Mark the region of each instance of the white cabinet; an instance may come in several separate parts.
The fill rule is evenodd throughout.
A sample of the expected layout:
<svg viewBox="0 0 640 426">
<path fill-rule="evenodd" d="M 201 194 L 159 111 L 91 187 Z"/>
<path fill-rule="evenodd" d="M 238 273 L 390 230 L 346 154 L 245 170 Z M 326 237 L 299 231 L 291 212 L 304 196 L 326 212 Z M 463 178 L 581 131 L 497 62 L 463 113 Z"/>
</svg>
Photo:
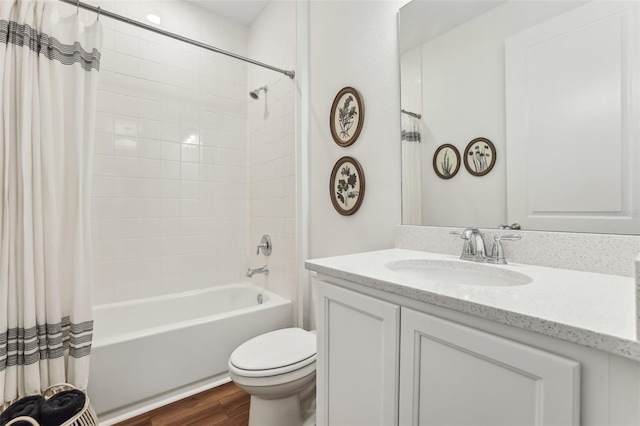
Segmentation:
<svg viewBox="0 0 640 426">
<path fill-rule="evenodd" d="M 358 426 L 390 425 L 397 424 L 398 364 L 399 339 L 398 332 L 400 308 L 394 304 L 328 284 L 322 283 L 318 287 L 317 335 L 318 341 L 317 376 L 317 425 L 341 425 Z"/>
<path fill-rule="evenodd" d="M 399 424 L 404 425 L 491 425 L 579 425 L 579 363 L 544 351 L 427 314 L 403 307 L 401 315 L 401 329 L 399 411 Z"/>
<path fill-rule="evenodd" d="M 318 347 L 317 370 L 317 422 L 318 426 L 395 425 L 510 425 L 580 425 L 580 364 L 567 358 L 435 316 L 325 282 L 317 281 L 317 325 Z"/>
</svg>

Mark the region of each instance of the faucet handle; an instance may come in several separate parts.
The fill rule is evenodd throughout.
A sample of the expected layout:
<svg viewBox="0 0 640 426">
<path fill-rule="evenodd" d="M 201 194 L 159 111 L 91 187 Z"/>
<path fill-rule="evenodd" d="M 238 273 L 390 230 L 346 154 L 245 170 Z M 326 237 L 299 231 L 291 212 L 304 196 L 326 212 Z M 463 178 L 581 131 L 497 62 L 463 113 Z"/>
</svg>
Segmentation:
<svg viewBox="0 0 640 426">
<path fill-rule="evenodd" d="M 450 231 L 450 234 L 461 236 L 459 237 L 466 240 L 470 240 L 472 234 L 477 234 L 484 236 L 484 234 L 478 228 L 474 227 L 469 227 L 461 231 Z"/>
<path fill-rule="evenodd" d="M 513 241 L 522 239 L 520 235 L 510 234 L 505 235 L 494 235 L 494 242 L 492 247 L 491 256 L 487 260 L 488 263 L 499 264 L 507 264 L 504 254 L 504 252 L 501 241 Z"/>
<path fill-rule="evenodd" d="M 261 237 L 260 244 L 257 245 L 257 249 L 256 254 L 259 255 L 261 250 L 262 250 L 262 252 L 265 256 L 269 256 L 271 254 L 272 250 L 272 243 L 269 235 L 266 235 L 266 234 Z"/>
</svg>

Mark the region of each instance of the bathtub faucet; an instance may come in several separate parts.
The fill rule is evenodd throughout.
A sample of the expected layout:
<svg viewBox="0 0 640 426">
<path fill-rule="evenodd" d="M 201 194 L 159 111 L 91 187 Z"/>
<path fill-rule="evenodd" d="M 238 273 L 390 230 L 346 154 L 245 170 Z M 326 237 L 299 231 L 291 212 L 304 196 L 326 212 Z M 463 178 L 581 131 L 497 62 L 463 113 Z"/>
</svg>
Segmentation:
<svg viewBox="0 0 640 426">
<path fill-rule="evenodd" d="M 248 268 L 246 275 L 246 276 L 250 278 L 255 274 L 263 274 L 268 275 L 269 273 L 269 269 L 267 265 L 263 266 L 264 267 L 254 269 L 250 268 Z"/>
</svg>

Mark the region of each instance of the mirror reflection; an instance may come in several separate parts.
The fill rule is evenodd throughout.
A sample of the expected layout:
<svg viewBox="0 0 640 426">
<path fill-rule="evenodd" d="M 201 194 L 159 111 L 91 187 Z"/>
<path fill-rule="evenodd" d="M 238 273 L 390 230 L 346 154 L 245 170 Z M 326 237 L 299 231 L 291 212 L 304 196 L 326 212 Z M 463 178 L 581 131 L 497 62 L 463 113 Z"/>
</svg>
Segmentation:
<svg viewBox="0 0 640 426">
<path fill-rule="evenodd" d="M 639 118 L 640 88 L 638 3 L 633 1 L 452 1 L 414 0 L 400 9 L 400 32 L 402 132 L 402 196 L 403 224 L 495 228 L 518 223 L 523 229 L 534 230 L 630 234 L 640 234 Z"/>
</svg>

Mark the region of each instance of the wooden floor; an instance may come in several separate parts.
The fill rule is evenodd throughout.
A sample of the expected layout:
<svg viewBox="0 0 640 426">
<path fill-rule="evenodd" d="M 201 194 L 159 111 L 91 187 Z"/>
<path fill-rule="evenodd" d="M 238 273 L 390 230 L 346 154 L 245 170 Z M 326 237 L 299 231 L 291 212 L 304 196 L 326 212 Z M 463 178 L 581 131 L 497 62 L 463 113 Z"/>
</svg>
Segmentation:
<svg viewBox="0 0 640 426">
<path fill-rule="evenodd" d="M 250 396 L 239 388 L 232 382 L 226 384 L 210 390 L 176 402 L 120 423 L 114 426 L 244 426 L 248 425 Z"/>
</svg>

